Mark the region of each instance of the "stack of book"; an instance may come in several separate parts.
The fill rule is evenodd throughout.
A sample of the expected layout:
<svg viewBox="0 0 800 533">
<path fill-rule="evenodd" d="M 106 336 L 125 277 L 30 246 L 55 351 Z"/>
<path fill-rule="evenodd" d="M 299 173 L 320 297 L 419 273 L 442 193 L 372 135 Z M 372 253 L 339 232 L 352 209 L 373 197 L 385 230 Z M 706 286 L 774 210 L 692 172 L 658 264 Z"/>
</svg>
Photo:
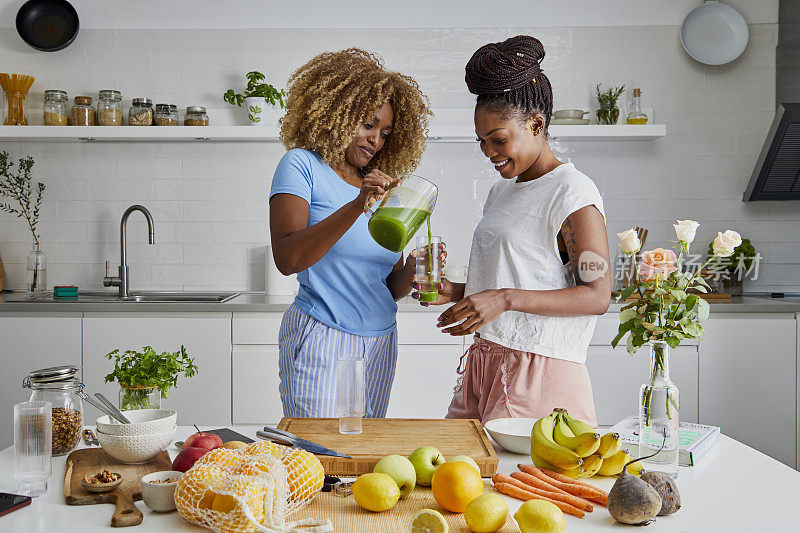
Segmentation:
<svg viewBox="0 0 800 533">
<path fill-rule="evenodd" d="M 680 466 L 692 466 L 697 464 L 719 440 L 720 434 L 720 427 L 684 422 L 679 422 L 679 454 L 678 461 Z M 638 456 L 639 428 L 639 416 L 629 416 L 610 428 L 608 432 L 620 434 L 623 448 L 628 450 L 633 457 Z"/>
</svg>

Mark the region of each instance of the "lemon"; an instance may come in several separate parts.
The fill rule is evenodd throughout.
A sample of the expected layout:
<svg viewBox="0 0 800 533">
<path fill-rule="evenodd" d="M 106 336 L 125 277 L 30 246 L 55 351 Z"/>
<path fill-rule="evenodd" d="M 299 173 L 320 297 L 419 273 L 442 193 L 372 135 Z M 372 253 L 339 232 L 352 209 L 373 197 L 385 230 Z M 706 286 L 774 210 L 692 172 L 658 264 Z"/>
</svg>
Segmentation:
<svg viewBox="0 0 800 533">
<path fill-rule="evenodd" d="M 396 483 L 392 477 L 387 474 L 381 473 L 368 473 L 360 476 L 353 484 L 351 488 L 355 501 L 363 508 L 375 512 L 381 512 L 392 508 L 397 502 L 400 496 L 400 491 Z"/>
<path fill-rule="evenodd" d="M 493 533 L 499 530 L 505 523 L 509 512 L 509 508 L 505 500 L 500 496 L 496 494 L 484 494 L 471 501 L 466 507 L 464 515 L 467 524 L 472 532 L 477 533 Z"/>
<path fill-rule="evenodd" d="M 562 533 L 566 527 L 565 519 L 562 511 L 555 504 L 542 500 L 529 500 L 521 506 L 514 516 L 519 526 L 522 533 Z"/>
<path fill-rule="evenodd" d="M 442 514 L 435 510 L 429 509 L 421 509 L 412 519 L 410 529 L 411 533 L 448 533 L 449 527 Z"/>
</svg>

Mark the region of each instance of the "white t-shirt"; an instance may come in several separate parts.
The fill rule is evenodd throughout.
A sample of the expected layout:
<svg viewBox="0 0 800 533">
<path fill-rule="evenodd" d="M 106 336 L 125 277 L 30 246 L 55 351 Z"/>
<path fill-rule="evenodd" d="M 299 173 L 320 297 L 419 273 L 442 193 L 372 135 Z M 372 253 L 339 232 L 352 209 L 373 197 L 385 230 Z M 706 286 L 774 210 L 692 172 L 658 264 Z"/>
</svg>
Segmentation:
<svg viewBox="0 0 800 533">
<path fill-rule="evenodd" d="M 549 290 L 565 288 L 576 285 L 571 262 L 564 266 L 559 255 L 557 236 L 568 215 L 588 205 L 595 205 L 605 218 L 602 197 L 590 178 L 576 169 L 572 163 L 565 163 L 535 180 L 519 183 L 514 179 L 500 181 L 490 189 L 482 217 L 474 232 L 465 292 L 467 296 L 489 289 L 509 288 L 533 290 Z M 587 349 L 596 324 L 596 316 L 554 317 L 511 311 L 507 311 L 477 330 L 481 338 L 492 341 L 509 348 L 585 364 Z"/>
</svg>

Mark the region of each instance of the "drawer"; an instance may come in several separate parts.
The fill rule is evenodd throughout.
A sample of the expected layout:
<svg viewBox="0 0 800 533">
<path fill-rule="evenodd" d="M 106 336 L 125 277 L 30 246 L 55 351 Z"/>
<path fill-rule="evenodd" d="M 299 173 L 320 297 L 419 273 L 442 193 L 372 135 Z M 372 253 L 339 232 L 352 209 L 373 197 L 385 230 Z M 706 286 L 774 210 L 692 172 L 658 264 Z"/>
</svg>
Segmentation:
<svg viewBox="0 0 800 533">
<path fill-rule="evenodd" d="M 263 313 L 253 312 L 251 313 L 233 313 L 232 324 L 232 343 L 235 345 L 261 345 L 278 344 L 278 335 L 283 315 L 283 313 Z"/>
<path fill-rule="evenodd" d="M 594 333 L 590 341 L 590 346 L 610 346 L 611 342 L 618 333 L 619 323 L 619 313 L 614 312 L 599 316 L 596 325 Z M 681 342 L 681 346 L 695 346 L 699 345 L 698 339 L 687 339 Z M 624 351 L 625 347 L 624 338 L 620 343 L 617 348 Z"/>
<path fill-rule="evenodd" d="M 398 344 L 402 345 L 413 344 L 444 345 L 463 345 L 464 341 L 464 337 L 455 337 L 442 333 L 436 325 L 438 314 L 427 312 L 420 312 L 416 313 L 397 313 L 398 335 Z"/>
</svg>

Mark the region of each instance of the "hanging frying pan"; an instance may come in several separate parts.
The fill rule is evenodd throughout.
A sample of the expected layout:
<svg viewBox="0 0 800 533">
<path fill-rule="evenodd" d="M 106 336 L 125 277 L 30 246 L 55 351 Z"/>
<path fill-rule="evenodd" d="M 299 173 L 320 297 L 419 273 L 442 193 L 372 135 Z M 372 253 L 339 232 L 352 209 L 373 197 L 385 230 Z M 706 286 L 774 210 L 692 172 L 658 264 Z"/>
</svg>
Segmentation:
<svg viewBox="0 0 800 533">
<path fill-rule="evenodd" d="M 79 27 L 79 19 L 75 8 L 65 0 L 29 0 L 20 7 L 16 17 L 16 28 L 21 38 L 30 46 L 41 51 L 56 51 L 64 49 L 74 41 L 78 33 Z"/>
<path fill-rule="evenodd" d="M 702 63 L 710 65 L 723 65 L 731 62 L 738 58 L 744 51 L 747 45 L 749 37 L 749 29 L 743 16 L 731 6 L 714 1 L 707 1 L 702 5 L 696 8 L 687 15 L 681 27 L 681 42 L 686 52 L 694 59 Z"/>
</svg>

